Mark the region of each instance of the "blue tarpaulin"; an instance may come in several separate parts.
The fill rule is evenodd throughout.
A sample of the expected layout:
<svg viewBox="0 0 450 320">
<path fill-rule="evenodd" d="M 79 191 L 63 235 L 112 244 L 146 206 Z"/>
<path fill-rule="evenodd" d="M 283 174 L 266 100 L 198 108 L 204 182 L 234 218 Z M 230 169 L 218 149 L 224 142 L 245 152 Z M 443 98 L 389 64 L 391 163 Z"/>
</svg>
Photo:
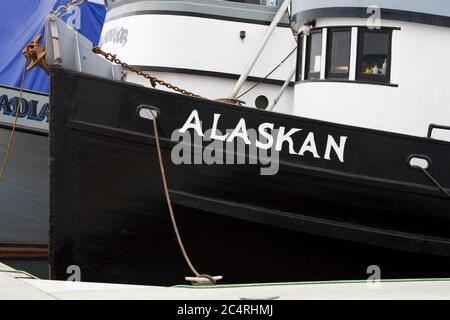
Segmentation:
<svg viewBox="0 0 450 320">
<path fill-rule="evenodd" d="M 39 34 L 44 34 L 45 17 L 53 10 L 62 5 L 66 5 L 70 0 L 0 0 L 0 85 L 15 87 L 20 87 L 23 68 L 25 63 L 25 59 L 22 54 L 23 48 Z M 62 19 L 69 20 L 76 29 L 96 45 L 98 44 L 106 13 L 104 5 L 90 2 L 86 2 L 80 6 L 80 15 L 75 18 L 76 10 Z M 26 74 L 24 89 L 47 93 L 49 88 L 48 75 L 37 67 Z"/>
</svg>

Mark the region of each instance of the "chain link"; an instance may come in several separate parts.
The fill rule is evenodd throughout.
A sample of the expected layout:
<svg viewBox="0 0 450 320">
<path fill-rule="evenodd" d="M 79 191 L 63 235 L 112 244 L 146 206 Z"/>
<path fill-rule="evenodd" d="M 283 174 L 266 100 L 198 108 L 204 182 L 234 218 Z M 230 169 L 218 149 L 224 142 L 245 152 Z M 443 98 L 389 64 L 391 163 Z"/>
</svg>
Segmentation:
<svg viewBox="0 0 450 320">
<path fill-rule="evenodd" d="M 94 47 L 93 52 L 99 55 L 101 55 L 107 60 L 122 66 L 122 68 L 130 71 L 149 80 L 153 88 L 158 84 L 181 94 L 193 97 L 200 98 L 204 98 L 201 96 L 196 94 L 159 79 L 143 72 L 135 67 L 123 62 L 114 54 L 109 53 L 105 52 L 98 47 Z"/>
<path fill-rule="evenodd" d="M 70 0 L 66 6 L 62 5 L 60 6 L 55 10 L 51 13 L 59 17 L 63 17 L 71 12 L 73 7 L 81 6 L 87 0 Z"/>
</svg>

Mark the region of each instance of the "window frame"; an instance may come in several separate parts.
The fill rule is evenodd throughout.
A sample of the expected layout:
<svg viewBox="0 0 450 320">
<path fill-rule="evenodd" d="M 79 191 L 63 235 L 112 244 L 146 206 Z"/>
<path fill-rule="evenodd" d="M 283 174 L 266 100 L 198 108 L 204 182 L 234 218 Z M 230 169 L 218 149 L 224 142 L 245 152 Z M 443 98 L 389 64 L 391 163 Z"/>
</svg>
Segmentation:
<svg viewBox="0 0 450 320">
<path fill-rule="evenodd" d="M 317 80 L 321 79 L 321 70 L 318 72 L 310 72 L 310 65 L 311 61 L 310 60 L 311 56 L 310 51 L 311 51 L 311 47 L 312 35 L 318 33 L 320 33 L 321 37 L 320 36 L 321 42 L 321 52 L 324 52 L 323 51 L 323 33 L 324 35 L 323 29 L 325 28 L 318 28 L 316 29 L 312 29 L 307 37 L 306 42 L 305 64 L 304 79 L 307 80 Z M 311 75 L 315 75 L 318 76 L 313 78 L 315 79 L 311 79 Z M 325 59 L 324 58 L 321 53 L 321 59 Z"/>
<path fill-rule="evenodd" d="M 351 60 L 352 38 L 352 27 L 332 27 L 328 28 L 327 37 L 326 60 L 325 79 L 340 79 L 344 80 L 346 79 L 350 79 Z M 333 36 L 331 35 L 335 32 L 342 32 L 344 31 L 348 32 L 350 41 L 349 42 L 348 51 L 349 55 L 348 62 L 348 69 L 347 73 L 337 73 L 331 72 L 331 68 L 332 46 L 332 42 Z"/>
<path fill-rule="evenodd" d="M 314 28 L 307 32 L 302 32 L 304 37 L 303 50 L 303 54 L 301 64 L 297 61 L 297 67 L 302 68 L 296 74 L 296 83 L 319 82 L 328 82 L 355 83 L 399 87 L 399 84 L 392 83 L 392 56 L 394 31 L 402 31 L 401 27 L 381 27 L 381 29 L 370 29 L 366 26 L 358 25 L 336 25 L 334 26 L 326 26 Z M 387 73 L 385 76 L 376 78 L 362 73 L 362 57 L 363 37 L 362 33 L 366 32 L 367 29 L 372 32 L 389 33 L 389 47 L 387 61 Z M 351 31 L 351 46 L 349 78 L 331 78 L 327 77 L 329 53 L 329 30 L 338 28 L 349 28 Z M 324 49 L 322 46 L 322 53 L 325 54 L 325 69 L 321 71 L 321 76 L 323 71 L 324 78 L 318 76 L 313 79 L 308 79 L 310 42 L 310 35 L 316 32 L 322 32 L 322 45 L 328 46 Z M 297 79 L 299 72 L 302 78 Z"/>
<path fill-rule="evenodd" d="M 304 41 L 305 36 L 303 32 L 298 35 L 297 52 L 297 66 L 295 82 L 304 80 L 303 79 L 303 69 L 304 57 L 303 53 Z"/>
<path fill-rule="evenodd" d="M 392 54 L 392 48 L 393 28 L 371 29 L 364 27 L 358 27 L 358 34 L 356 70 L 355 77 L 356 81 L 365 81 L 365 82 L 389 84 L 391 80 Z M 375 76 L 366 74 L 362 72 L 362 64 L 364 48 L 364 35 L 367 33 L 373 33 L 386 34 L 389 36 L 388 41 L 388 49 L 386 63 L 387 61 L 387 71 L 385 76 L 381 75 Z"/>
</svg>

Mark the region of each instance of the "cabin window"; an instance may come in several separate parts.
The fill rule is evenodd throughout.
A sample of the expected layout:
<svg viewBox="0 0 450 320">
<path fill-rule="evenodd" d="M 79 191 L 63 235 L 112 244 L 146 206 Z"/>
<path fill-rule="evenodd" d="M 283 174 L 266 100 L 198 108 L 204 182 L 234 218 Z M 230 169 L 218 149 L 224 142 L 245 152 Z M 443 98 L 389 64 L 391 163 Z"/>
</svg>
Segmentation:
<svg viewBox="0 0 450 320">
<path fill-rule="evenodd" d="M 308 35 L 301 33 L 298 39 L 296 82 L 301 81 L 307 81 L 354 82 L 359 82 L 367 84 L 384 85 L 399 87 L 391 82 L 392 44 L 394 30 L 402 30 L 398 28 L 385 28 L 372 30 L 366 27 L 350 26 L 340 26 L 336 27 L 311 29 Z M 322 33 L 326 31 L 326 38 Z"/>
<path fill-rule="evenodd" d="M 390 83 L 391 55 L 392 30 L 379 30 L 359 29 L 357 72 L 356 76 L 358 80 L 362 80 L 366 81 L 375 82 Z"/>
<path fill-rule="evenodd" d="M 327 65 L 326 74 L 327 78 L 332 79 L 349 79 L 350 63 L 351 39 L 351 28 L 334 28 L 328 30 L 327 47 Z"/>
<path fill-rule="evenodd" d="M 300 81 L 302 80 L 302 76 L 303 56 L 303 46 L 304 38 L 303 34 L 300 34 L 298 38 L 297 55 L 297 68 L 296 77 L 295 81 Z"/>
<path fill-rule="evenodd" d="M 312 80 L 320 79 L 321 68 L 322 60 L 322 30 L 321 29 L 317 30 L 313 30 L 310 34 L 307 39 L 306 61 L 305 74 L 305 79 Z"/>
</svg>

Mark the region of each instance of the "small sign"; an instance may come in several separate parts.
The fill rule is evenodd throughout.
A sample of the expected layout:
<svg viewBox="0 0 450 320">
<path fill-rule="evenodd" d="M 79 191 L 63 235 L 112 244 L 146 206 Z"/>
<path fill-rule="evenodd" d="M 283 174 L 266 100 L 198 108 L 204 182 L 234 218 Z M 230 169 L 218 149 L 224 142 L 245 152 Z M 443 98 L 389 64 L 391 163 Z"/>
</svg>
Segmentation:
<svg viewBox="0 0 450 320">
<path fill-rule="evenodd" d="M 13 125 L 17 113 L 18 118 L 17 125 L 24 128 L 33 129 L 40 131 L 48 132 L 49 110 L 49 96 L 46 94 L 29 91 L 24 91 L 22 95 L 20 106 L 18 106 L 19 101 L 20 90 L 16 88 L 0 86 L 0 124 Z M 17 112 L 17 107 L 19 107 L 18 113 Z"/>
</svg>

